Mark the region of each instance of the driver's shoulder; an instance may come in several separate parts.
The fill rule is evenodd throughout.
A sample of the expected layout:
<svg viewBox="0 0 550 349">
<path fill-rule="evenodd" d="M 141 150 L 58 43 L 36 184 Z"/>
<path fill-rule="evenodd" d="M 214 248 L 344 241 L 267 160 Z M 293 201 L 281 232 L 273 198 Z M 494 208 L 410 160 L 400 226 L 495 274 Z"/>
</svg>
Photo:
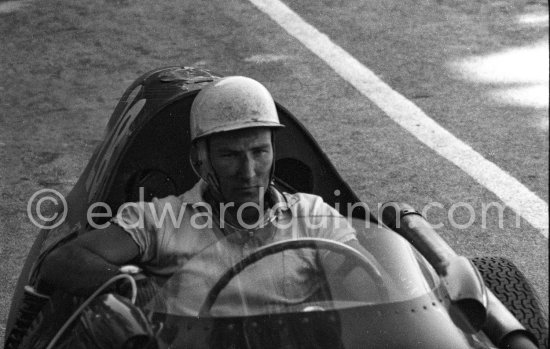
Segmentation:
<svg viewBox="0 0 550 349">
<path fill-rule="evenodd" d="M 330 206 L 324 201 L 322 197 L 314 194 L 299 192 L 293 193 L 283 192 L 282 195 L 284 198 L 287 207 L 291 210 L 301 214 L 314 214 L 325 213 L 330 211 Z"/>
<path fill-rule="evenodd" d="M 204 193 L 206 189 L 206 183 L 200 179 L 193 187 L 186 191 L 178 195 L 170 195 L 160 198 L 153 198 L 151 202 L 153 206 L 160 207 L 172 206 L 174 208 L 180 208 L 189 205 L 193 206 L 204 202 Z"/>
<path fill-rule="evenodd" d="M 144 205 L 146 211 L 154 211 L 157 213 L 161 213 L 167 210 L 173 211 L 174 212 L 178 212 L 188 204 L 183 197 L 183 195 L 178 196 L 174 195 L 170 195 L 160 198 L 154 198 L 149 202 L 139 202 L 136 206 Z"/>
</svg>

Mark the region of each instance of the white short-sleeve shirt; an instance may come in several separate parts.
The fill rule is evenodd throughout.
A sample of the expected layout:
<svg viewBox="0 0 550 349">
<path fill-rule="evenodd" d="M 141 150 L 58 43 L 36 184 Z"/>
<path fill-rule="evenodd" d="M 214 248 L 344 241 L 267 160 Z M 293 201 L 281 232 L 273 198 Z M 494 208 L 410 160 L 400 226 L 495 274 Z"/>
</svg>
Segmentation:
<svg viewBox="0 0 550 349">
<path fill-rule="evenodd" d="M 331 218 L 342 217 L 337 211 L 322 200 L 319 196 L 301 193 L 290 194 L 271 189 L 275 204 L 272 209 L 273 219 L 262 228 L 249 231 L 236 231 L 226 227 L 220 230 L 220 224 L 207 208 L 203 197 L 207 184 L 201 180 L 190 190 L 179 196 L 170 196 L 147 203 L 126 203 L 113 221 L 120 226 L 129 234 L 139 247 L 140 263 L 146 272 L 164 279 L 163 290 L 168 311 L 185 315 L 196 315 L 208 292 L 224 272 L 243 258 L 263 246 L 279 241 L 307 237 L 317 237 L 343 242 L 356 239 L 355 232 L 351 226 L 340 219 L 338 227 L 330 226 Z M 220 295 L 213 311 L 234 315 L 236 307 L 262 307 L 280 304 L 297 304 L 307 299 L 318 290 L 318 252 L 308 249 L 286 251 L 269 257 L 248 267 L 232 281 Z"/>
</svg>

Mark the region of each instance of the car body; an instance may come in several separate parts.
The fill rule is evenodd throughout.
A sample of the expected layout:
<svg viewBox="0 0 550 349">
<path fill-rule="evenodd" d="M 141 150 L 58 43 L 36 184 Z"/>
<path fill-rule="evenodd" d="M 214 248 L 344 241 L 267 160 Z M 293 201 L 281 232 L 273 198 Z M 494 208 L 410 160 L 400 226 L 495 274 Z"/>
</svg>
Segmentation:
<svg viewBox="0 0 550 349">
<path fill-rule="evenodd" d="M 275 185 L 283 191 L 312 193 L 320 196 L 357 228 L 359 240 L 394 282 L 403 283 L 385 299 L 370 299 L 359 302 L 333 299 L 284 309 L 262 309 L 251 313 L 231 312 L 222 316 L 207 312 L 192 315 L 167 312 L 159 320 L 158 311 L 154 322 L 146 313 L 147 301 L 135 306 L 122 297 L 110 294 L 99 297 L 82 309 L 77 327 L 72 333 L 87 333 L 87 336 L 67 337 L 62 347 L 93 348 L 110 331 L 127 328 L 133 322 L 137 333 L 158 339 L 160 346 L 205 348 L 226 346 L 267 348 L 270 342 L 272 347 L 411 348 L 533 348 L 538 336 L 530 332 L 484 283 L 478 267 L 486 262 L 475 263 L 455 254 L 412 208 L 401 204 L 391 205 L 382 222 L 369 212 L 342 178 L 307 130 L 287 109 L 277 103 L 280 120 L 286 126 L 276 134 Z M 34 286 L 44 256 L 68 240 L 108 221 L 123 203 L 186 192 L 198 179 L 189 164 L 189 111 L 193 99 L 202 88 L 221 76 L 208 70 L 188 67 L 167 67 L 154 70 L 137 79 L 122 96 L 108 123 L 105 135 L 75 186 L 67 197 L 67 211 L 49 228 L 41 231 L 30 252 L 16 288 L 8 321 L 7 334 L 26 326 L 26 330 L 8 338 L 6 348 L 45 347 L 49 341 L 36 339 L 52 334 L 35 322 L 57 313 L 42 305 L 35 311 L 43 316 L 21 321 L 21 311 L 29 296 L 24 286 Z M 289 249 L 336 249 L 345 255 L 352 252 L 337 244 L 317 239 L 303 240 L 267 246 L 245 265 L 237 264 L 219 277 L 227 282 L 219 288 L 218 293 L 248 266 Z M 126 309 L 118 322 L 107 316 L 114 309 Z M 547 335 L 547 324 L 540 318 L 542 333 L 542 341 Z M 168 336 L 159 327 L 176 329 Z M 295 338 L 281 340 L 282 334 Z M 112 342 L 102 347 L 118 347 Z M 331 289 L 337 284 L 326 281 Z M 389 287 L 381 277 L 380 283 Z"/>
</svg>

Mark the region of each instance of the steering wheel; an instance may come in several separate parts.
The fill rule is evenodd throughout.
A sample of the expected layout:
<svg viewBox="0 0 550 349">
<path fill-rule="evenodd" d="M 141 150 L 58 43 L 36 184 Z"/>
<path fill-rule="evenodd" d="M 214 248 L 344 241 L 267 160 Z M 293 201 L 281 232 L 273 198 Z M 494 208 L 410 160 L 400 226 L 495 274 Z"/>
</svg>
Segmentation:
<svg viewBox="0 0 550 349">
<path fill-rule="evenodd" d="M 208 293 L 205 300 L 199 310 L 199 317 L 205 317 L 210 316 L 211 309 L 222 290 L 228 285 L 230 281 L 247 267 L 252 264 L 268 256 L 287 250 L 299 249 L 303 248 L 324 249 L 344 255 L 346 258 L 339 269 L 345 266 L 349 265 L 347 257 L 351 257 L 360 263 L 359 264 L 369 275 L 373 279 L 378 292 L 384 299 L 389 299 L 389 292 L 384 282 L 382 275 L 372 260 L 355 249 L 345 244 L 333 240 L 318 238 L 301 238 L 299 239 L 287 240 L 270 244 L 259 249 L 246 257 L 234 265 L 222 275 Z"/>
</svg>

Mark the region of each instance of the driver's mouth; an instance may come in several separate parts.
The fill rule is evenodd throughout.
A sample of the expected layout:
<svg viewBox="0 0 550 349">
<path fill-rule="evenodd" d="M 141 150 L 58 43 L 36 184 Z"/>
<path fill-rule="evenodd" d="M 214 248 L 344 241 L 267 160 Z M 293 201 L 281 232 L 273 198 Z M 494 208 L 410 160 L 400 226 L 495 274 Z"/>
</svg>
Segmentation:
<svg viewBox="0 0 550 349">
<path fill-rule="evenodd" d="M 259 187 L 255 186 L 247 186 L 245 187 L 240 187 L 236 188 L 236 191 L 241 192 L 255 192 L 257 191 Z"/>
</svg>

